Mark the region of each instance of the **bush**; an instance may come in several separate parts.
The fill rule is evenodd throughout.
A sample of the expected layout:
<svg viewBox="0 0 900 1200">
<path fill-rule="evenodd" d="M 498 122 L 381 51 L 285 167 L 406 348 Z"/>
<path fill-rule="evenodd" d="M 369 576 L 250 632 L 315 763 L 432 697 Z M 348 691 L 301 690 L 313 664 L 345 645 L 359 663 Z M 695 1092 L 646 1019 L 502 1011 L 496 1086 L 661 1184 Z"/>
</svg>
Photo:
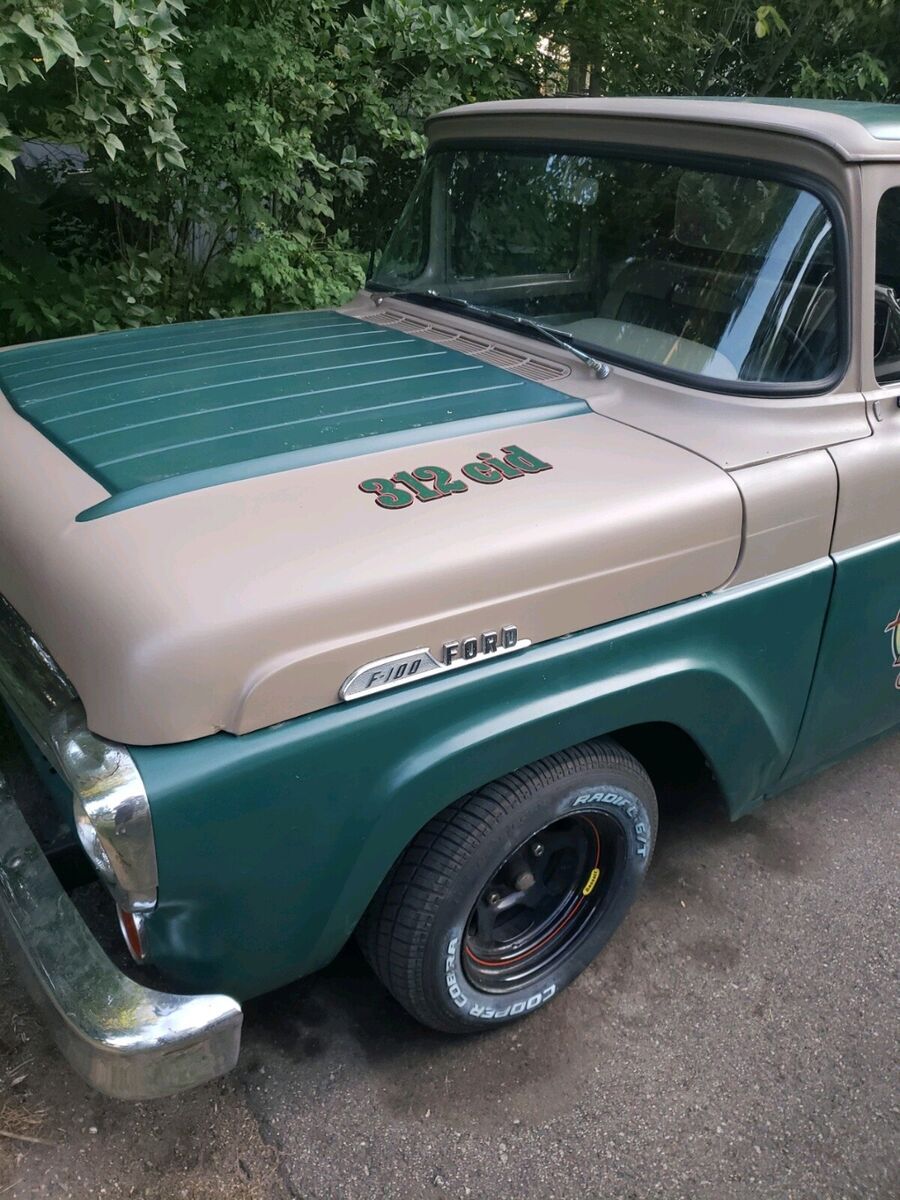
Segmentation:
<svg viewBox="0 0 900 1200">
<path fill-rule="evenodd" d="M 534 34 L 518 25 L 513 13 L 481 0 L 437 6 L 418 0 L 375 0 L 364 6 L 341 0 L 268 0 L 195 0 L 178 24 L 185 91 L 177 103 L 177 150 L 167 146 L 156 162 L 161 127 L 147 122 L 123 129 L 109 161 L 94 153 L 80 187 L 92 200 L 82 204 L 76 237 L 67 228 L 73 214 L 61 197 L 74 191 L 71 171 L 39 185 L 0 191 L 3 209 L 19 211 L 0 231 L 0 342 L 90 330 L 339 303 L 359 287 L 369 255 L 384 239 L 424 149 L 423 122 L 428 113 L 463 101 L 520 94 L 528 85 L 524 67 L 533 53 Z M 47 71 L 43 87 L 60 71 L 57 96 L 67 99 L 67 81 L 88 71 L 75 56 Z M 39 134 L 35 117 L 20 127 Z"/>
<path fill-rule="evenodd" d="M 419 168 L 425 116 L 455 103 L 564 90 L 596 94 L 799 94 L 885 100 L 900 95 L 900 71 L 895 54 L 898 0 L 783 0 L 777 5 L 719 0 L 536 0 L 509 7 L 485 0 L 194 0 L 185 8 L 181 0 L 13 0 L 0 17 L 0 167 L 10 169 L 24 139 L 78 147 L 50 169 L 18 170 L 18 181 L 0 172 L 0 343 L 133 325 L 339 303 L 359 286 L 371 254 L 382 245 Z"/>
</svg>

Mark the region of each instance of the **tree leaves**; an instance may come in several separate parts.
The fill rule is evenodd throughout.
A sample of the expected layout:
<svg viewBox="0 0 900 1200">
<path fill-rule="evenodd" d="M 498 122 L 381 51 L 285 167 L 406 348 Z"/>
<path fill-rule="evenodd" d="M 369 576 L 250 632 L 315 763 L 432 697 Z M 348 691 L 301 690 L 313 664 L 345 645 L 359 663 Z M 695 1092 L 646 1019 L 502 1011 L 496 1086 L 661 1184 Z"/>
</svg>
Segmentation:
<svg viewBox="0 0 900 1200">
<path fill-rule="evenodd" d="M 790 33 L 789 27 L 778 10 L 774 5 L 762 5 L 756 9 L 754 30 L 758 38 L 763 38 L 774 32 L 786 34 Z"/>
<path fill-rule="evenodd" d="M 772 94 L 891 98 L 900 92 L 900 63 L 895 54 L 898 0 L 603 0 L 242 0 L 55 0 L 10 0 L 0 17 L 0 189 L 13 168 L 23 138 L 79 146 L 89 155 L 77 204 L 63 179 L 29 235 L 22 234 L 13 258 L 0 221 L 0 340 L 337 302 L 357 288 L 370 253 L 382 247 L 417 173 L 425 147 L 424 122 L 429 114 L 462 102 L 574 90 L 599 94 Z"/>
<path fill-rule="evenodd" d="M 523 61 L 533 52 L 533 40 L 510 9 L 486 0 L 434 4 L 419 0 L 374 0 L 366 6 L 341 0 L 194 0 L 187 10 L 174 0 L 49 0 L 51 9 L 67 21 L 87 64 L 80 69 L 62 47 L 52 70 L 37 68 L 57 107 L 18 106 L 17 132 L 65 137 L 93 152 L 89 184 L 117 224 L 112 262 L 107 226 L 56 265 L 74 285 L 53 284 L 55 295 L 78 296 L 77 278 L 93 280 L 85 293 L 83 325 L 132 322 L 138 310 L 127 301 L 130 295 L 158 321 L 336 302 L 359 286 L 370 246 L 384 241 L 424 151 L 423 124 L 429 113 L 469 99 L 521 94 Z M 76 304 L 35 304 L 27 272 L 15 272 L 29 326 L 17 318 L 16 336 L 73 331 Z M 119 300 L 110 291 L 118 262 L 142 272 Z M 17 26 L 14 35 L 34 54 L 34 45 Z M 2 39 L 8 28 L 0 17 L 0 66 L 4 64 Z M 0 288 L 0 315 L 12 295 Z"/>
<path fill-rule="evenodd" d="M 779 0 L 774 4 L 759 4 L 751 0 L 620 0 L 534 0 L 520 15 L 541 40 L 538 60 L 543 88 L 596 95 L 792 95 L 889 100 L 900 93 L 900 64 L 895 53 L 898 31 L 898 0 Z"/>
<path fill-rule="evenodd" d="M 111 157 L 125 148 L 121 140 L 109 132 L 110 123 L 128 125 L 139 141 L 149 128 L 175 112 L 171 87 L 185 88 L 179 60 L 171 53 L 180 36 L 171 12 L 184 13 L 180 0 L 83 0 L 21 0 L 21 6 L 0 17 L 0 88 L 10 94 L 5 106 L 8 136 L 24 140 L 37 138 L 70 142 L 87 151 L 100 147 Z M 146 148 L 162 164 L 176 165 L 183 147 L 170 120 L 164 146 Z M 10 172 L 17 150 L 6 145 L 0 152 L 0 165 Z"/>
<path fill-rule="evenodd" d="M 12 134 L 4 117 L 0 113 L 0 167 L 15 179 L 15 172 L 14 162 L 19 150 L 19 141 Z"/>
</svg>

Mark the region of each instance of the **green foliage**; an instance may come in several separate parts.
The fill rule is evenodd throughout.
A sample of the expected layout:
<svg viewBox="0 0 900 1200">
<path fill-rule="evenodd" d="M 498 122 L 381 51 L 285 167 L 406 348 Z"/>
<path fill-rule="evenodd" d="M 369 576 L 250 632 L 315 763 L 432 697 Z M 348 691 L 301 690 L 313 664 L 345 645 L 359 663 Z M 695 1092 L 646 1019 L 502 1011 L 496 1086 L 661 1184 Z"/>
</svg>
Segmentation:
<svg viewBox="0 0 900 1200">
<path fill-rule="evenodd" d="M 900 32 L 900 11 L 896 0 L 786 0 L 760 5 L 754 0 L 603 0 L 551 0 L 533 5 L 532 28 L 550 42 L 543 74 L 546 87 L 596 95 L 662 94 L 683 95 L 761 95 L 890 100 L 900 98 L 900 65 L 895 50 Z"/>
<path fill-rule="evenodd" d="M 764 37 L 775 31 L 789 36 L 790 30 L 775 5 L 763 5 L 756 9 L 754 30 L 758 38 Z"/>
<path fill-rule="evenodd" d="M 44 336 L 86 328 L 325 304 L 342 301 L 361 284 L 369 252 L 381 245 L 417 172 L 424 146 L 424 118 L 432 112 L 463 101 L 521 94 L 534 48 L 530 32 L 517 24 L 514 12 L 484 0 L 436 5 L 419 0 L 373 0 L 366 5 L 339 0 L 195 0 L 178 22 L 186 92 L 178 100 L 177 125 L 181 154 L 176 163 L 163 151 L 163 170 L 148 172 L 142 139 L 126 137 L 112 162 L 92 158 L 91 184 L 99 207 L 94 241 L 42 260 L 42 275 L 51 291 L 36 297 L 33 273 L 18 269 L 30 257 L 24 244 L 14 253 L 0 229 L 0 262 L 6 269 L 0 300 L 0 339 Z M 47 215 L 39 238 L 59 242 L 51 188 L 35 201 Z"/>
<path fill-rule="evenodd" d="M 125 148 L 120 133 L 138 132 L 145 154 L 154 159 L 158 168 L 181 165 L 182 143 L 175 132 L 173 87 L 185 87 L 175 46 L 179 36 L 172 13 L 184 14 L 183 0 L 16 0 L 0 14 L 0 89 L 6 92 L 0 123 L 0 166 L 14 176 L 13 163 L 22 139 L 36 138 L 76 144 L 87 151 L 101 149 L 112 159 Z"/>
<path fill-rule="evenodd" d="M 9 173 L 23 139 L 78 147 L 89 156 L 87 172 L 19 170 L 17 182 L 0 170 L 0 342 L 133 325 L 336 303 L 357 289 L 370 255 L 382 247 L 420 168 L 426 115 L 460 102 L 566 90 L 596 94 L 800 94 L 868 99 L 900 99 L 897 0 L 608 0 L 281 0 L 154 0 L 9 0 L 0 13 L 0 165 Z"/>
<path fill-rule="evenodd" d="M 38 271 L 30 278 L 30 286 L 24 288 L 14 269 L 0 262 L 0 315 L 18 340 L 59 336 L 160 323 L 167 315 L 155 302 L 156 289 L 160 276 L 145 256 L 140 255 L 128 262 L 101 264 L 89 262 L 68 273 L 52 270 Z"/>
</svg>

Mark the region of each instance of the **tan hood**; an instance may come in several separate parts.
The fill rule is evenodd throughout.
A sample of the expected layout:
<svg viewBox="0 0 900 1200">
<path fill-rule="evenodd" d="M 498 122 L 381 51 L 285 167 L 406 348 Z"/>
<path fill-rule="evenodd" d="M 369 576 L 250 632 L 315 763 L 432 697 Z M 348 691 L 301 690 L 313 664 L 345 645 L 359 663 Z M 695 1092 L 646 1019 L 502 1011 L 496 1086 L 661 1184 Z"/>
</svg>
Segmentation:
<svg viewBox="0 0 900 1200">
<path fill-rule="evenodd" d="M 338 703 L 343 680 L 367 662 L 427 646 L 439 659 L 442 645 L 515 624 L 522 640 L 543 641 L 708 591 L 726 582 L 739 556 L 742 516 L 739 492 L 727 474 L 692 453 L 583 409 L 541 404 L 479 418 L 469 433 L 459 420 L 404 430 L 398 444 L 353 442 L 326 458 L 103 510 L 112 491 L 0 396 L 0 590 L 36 631 L 78 690 L 95 733 L 132 744 L 171 743 L 223 730 L 242 733 Z M 393 485 L 407 501 L 393 508 L 378 504 L 380 484 L 359 485 L 422 467 L 443 468 L 447 477 L 425 473 L 424 487 L 444 482 L 449 495 L 416 499 L 409 481 Z M 501 470 L 478 455 L 499 456 Z M 97 519 L 75 519 L 93 508 Z"/>
<path fill-rule="evenodd" d="M 346 313 L 317 312 L 140 330 L 20 347 L 0 355 L 0 591 L 34 628 L 79 692 L 94 732 L 133 745 L 177 742 L 221 730 L 242 733 L 340 702 L 343 680 L 372 661 L 425 648 L 439 661 L 443 646 L 515 625 L 522 641 L 539 642 L 707 591 L 727 581 L 738 558 L 743 515 L 737 488 L 722 470 L 681 448 L 591 412 L 583 400 L 407 332 L 377 328 Z"/>
</svg>

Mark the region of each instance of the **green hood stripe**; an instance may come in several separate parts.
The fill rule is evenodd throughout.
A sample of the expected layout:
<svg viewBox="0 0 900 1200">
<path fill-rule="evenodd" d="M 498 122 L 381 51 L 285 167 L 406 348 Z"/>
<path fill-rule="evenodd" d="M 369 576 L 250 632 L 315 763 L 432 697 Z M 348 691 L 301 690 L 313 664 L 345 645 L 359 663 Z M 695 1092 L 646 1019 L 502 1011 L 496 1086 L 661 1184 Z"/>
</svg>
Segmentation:
<svg viewBox="0 0 900 1200">
<path fill-rule="evenodd" d="M 430 426 L 426 429 L 411 429 L 276 455 L 247 462 L 241 462 L 166 479 L 117 493 L 80 513 L 77 518 L 79 522 L 93 520 L 172 496 L 240 480 L 422 443 L 428 441 L 463 436 L 510 426 L 509 412 L 499 412 L 472 419 Z M 566 404 L 523 410 L 514 414 L 517 425 L 585 414 L 591 410 L 584 402 L 572 399 Z"/>
<path fill-rule="evenodd" d="M 210 368 L 220 365 L 223 354 L 241 353 L 248 356 L 227 364 L 231 370 L 269 358 L 271 349 L 276 348 L 278 361 L 298 357 L 321 357 L 341 352 L 349 339 L 358 339 L 350 348 L 391 345 L 384 335 L 386 331 L 365 330 L 349 333 L 342 331 L 336 334 L 318 334 L 313 337 L 295 337 L 264 341 L 253 345 L 181 354 L 177 366 L 165 355 L 143 359 L 141 366 L 153 365 L 168 366 L 169 370 L 159 370 L 151 375 L 141 375 L 140 382 L 176 375 L 181 378 L 195 372 L 208 372 Z M 88 379 L 94 382 L 48 396 L 39 396 L 30 402 L 23 394 L 31 388 L 38 389 L 46 387 L 46 381 L 27 382 L 17 386 L 17 394 L 24 409 L 41 403 L 58 402 L 71 396 L 85 395 L 89 398 L 92 392 L 99 392 L 101 401 L 104 396 L 102 375 L 120 371 L 131 364 L 117 363 L 111 366 L 95 368 L 70 375 L 69 380 Z M 315 343 L 336 343 L 321 349 L 301 350 L 294 354 L 283 354 L 284 349 Z M 161 395 L 179 394 L 162 392 L 119 402 L 123 404 L 134 404 L 156 399 Z M 88 398 L 86 412 L 101 411 L 118 405 L 102 403 L 91 405 Z M 209 360 L 196 362 L 185 368 L 180 367 L 185 360 Z M 79 412 L 58 419 L 83 414 Z M 181 390 L 191 391 L 190 387 Z"/>
<path fill-rule="evenodd" d="M 587 404 L 454 349 L 329 310 L 123 331 L 16 348 L 0 353 L 0 385 L 15 410 L 109 492 L 111 497 L 81 515 L 87 519 L 217 483 L 482 430 L 589 411 Z"/>
</svg>

